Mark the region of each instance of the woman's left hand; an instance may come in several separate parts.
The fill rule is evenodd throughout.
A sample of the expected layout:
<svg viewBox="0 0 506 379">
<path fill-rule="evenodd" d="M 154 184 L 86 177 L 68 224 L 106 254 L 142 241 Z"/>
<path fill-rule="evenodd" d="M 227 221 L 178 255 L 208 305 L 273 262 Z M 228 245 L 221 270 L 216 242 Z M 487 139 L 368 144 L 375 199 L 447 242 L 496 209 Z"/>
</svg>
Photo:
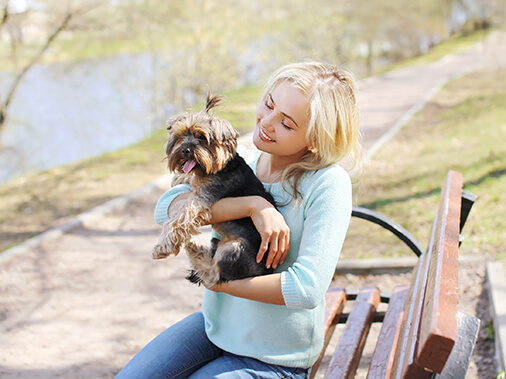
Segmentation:
<svg viewBox="0 0 506 379">
<path fill-rule="evenodd" d="M 266 200 L 260 197 L 257 197 L 255 204 L 252 208 L 250 216 L 262 239 L 260 248 L 256 258 L 259 264 L 268 250 L 268 256 L 266 262 L 266 268 L 274 267 L 275 268 L 284 262 L 290 248 L 290 229 L 286 223 L 282 214 L 271 204 Z"/>
</svg>

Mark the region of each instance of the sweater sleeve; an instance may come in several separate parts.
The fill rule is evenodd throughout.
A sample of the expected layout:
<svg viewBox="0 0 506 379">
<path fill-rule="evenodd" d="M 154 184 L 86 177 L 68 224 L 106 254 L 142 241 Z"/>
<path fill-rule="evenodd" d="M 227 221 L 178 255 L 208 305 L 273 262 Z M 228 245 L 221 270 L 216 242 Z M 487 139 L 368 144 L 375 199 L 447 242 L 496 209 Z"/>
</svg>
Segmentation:
<svg viewBox="0 0 506 379">
<path fill-rule="evenodd" d="M 332 279 L 350 221 L 352 204 L 351 189 L 351 182 L 347 173 L 341 167 L 333 167 L 316 178 L 310 177 L 311 184 L 306 192 L 303 205 L 304 211 L 304 221 L 301 241 L 297 259 L 287 270 L 281 273 L 282 292 L 287 308 L 314 308 L 322 302 Z"/>
<path fill-rule="evenodd" d="M 167 214 L 169 207 L 174 199 L 178 196 L 184 193 L 191 191 L 189 184 L 178 184 L 163 194 L 160 199 L 159 199 L 155 209 L 154 216 L 155 222 L 162 225 L 168 220 L 168 214 Z"/>
</svg>

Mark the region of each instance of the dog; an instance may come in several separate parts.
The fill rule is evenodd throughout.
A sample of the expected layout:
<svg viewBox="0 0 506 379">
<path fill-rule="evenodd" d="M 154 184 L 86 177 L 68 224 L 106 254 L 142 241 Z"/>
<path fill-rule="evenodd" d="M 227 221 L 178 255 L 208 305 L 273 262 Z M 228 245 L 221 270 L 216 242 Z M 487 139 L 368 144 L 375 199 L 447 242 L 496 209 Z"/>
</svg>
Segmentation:
<svg viewBox="0 0 506 379">
<path fill-rule="evenodd" d="M 154 248 L 152 255 L 153 259 L 164 258 L 172 254 L 176 255 L 185 246 L 191 266 L 190 273 L 187 277 L 189 281 L 209 287 L 224 282 L 272 273 L 273 269 L 266 269 L 267 254 L 259 264 L 255 261 L 261 242 L 261 238 L 250 217 L 231 221 L 217 223 L 211 226 L 221 238 L 213 238 L 209 247 L 196 245 L 191 238 L 199 233 L 199 228 L 211 219 L 211 206 L 222 198 L 259 195 L 275 206 L 275 202 L 271 194 L 266 191 L 263 185 L 242 157 L 236 153 L 238 133 L 229 122 L 214 115 L 211 110 L 221 103 L 223 97 L 208 93 L 205 109 L 198 113 L 185 113 L 168 121 L 169 136 L 166 149 L 169 170 L 175 174 L 173 184 L 185 182 L 190 184 L 194 197 L 188 204 L 175 211 L 163 226 L 160 240 Z"/>
</svg>

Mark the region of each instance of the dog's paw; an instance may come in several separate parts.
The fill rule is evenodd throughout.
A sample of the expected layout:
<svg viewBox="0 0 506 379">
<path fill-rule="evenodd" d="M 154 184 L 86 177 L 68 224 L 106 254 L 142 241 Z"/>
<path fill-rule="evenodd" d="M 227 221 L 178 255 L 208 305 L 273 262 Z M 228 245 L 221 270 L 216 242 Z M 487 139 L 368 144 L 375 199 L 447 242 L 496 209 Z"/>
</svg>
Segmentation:
<svg viewBox="0 0 506 379">
<path fill-rule="evenodd" d="M 212 258 L 208 247 L 200 246 L 192 242 L 188 242 L 185 246 L 190 263 L 191 268 L 190 273 L 187 278 L 190 282 L 198 284 L 203 284 L 205 287 L 210 288 L 219 282 L 220 278 L 220 271 L 213 258 Z"/>
<path fill-rule="evenodd" d="M 166 244 L 162 244 L 158 243 L 160 244 L 155 245 L 152 251 L 152 258 L 155 259 L 162 259 L 167 257 L 171 255 L 178 255 L 179 251 L 178 249 L 174 249 L 169 246 Z"/>
</svg>

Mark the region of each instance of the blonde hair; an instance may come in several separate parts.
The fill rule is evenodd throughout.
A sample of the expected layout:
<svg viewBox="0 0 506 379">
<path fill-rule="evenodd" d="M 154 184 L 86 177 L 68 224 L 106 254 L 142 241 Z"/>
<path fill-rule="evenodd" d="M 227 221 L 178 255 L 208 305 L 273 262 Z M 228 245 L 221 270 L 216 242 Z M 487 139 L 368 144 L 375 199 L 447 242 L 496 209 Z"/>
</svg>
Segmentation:
<svg viewBox="0 0 506 379">
<path fill-rule="evenodd" d="M 360 145 L 359 117 L 356 82 L 354 76 L 348 70 L 328 64 L 319 62 L 303 62 L 287 64 L 272 74 L 268 81 L 261 97 L 262 102 L 279 85 L 287 82 L 302 91 L 307 97 L 309 105 L 309 119 L 306 138 L 310 150 L 297 162 L 286 167 L 281 175 L 283 185 L 289 185 L 295 198 L 301 197 L 298 188 L 299 180 L 305 172 L 318 170 L 342 161 L 346 158 L 351 157 L 352 169 L 359 163 L 361 144 Z"/>
</svg>

